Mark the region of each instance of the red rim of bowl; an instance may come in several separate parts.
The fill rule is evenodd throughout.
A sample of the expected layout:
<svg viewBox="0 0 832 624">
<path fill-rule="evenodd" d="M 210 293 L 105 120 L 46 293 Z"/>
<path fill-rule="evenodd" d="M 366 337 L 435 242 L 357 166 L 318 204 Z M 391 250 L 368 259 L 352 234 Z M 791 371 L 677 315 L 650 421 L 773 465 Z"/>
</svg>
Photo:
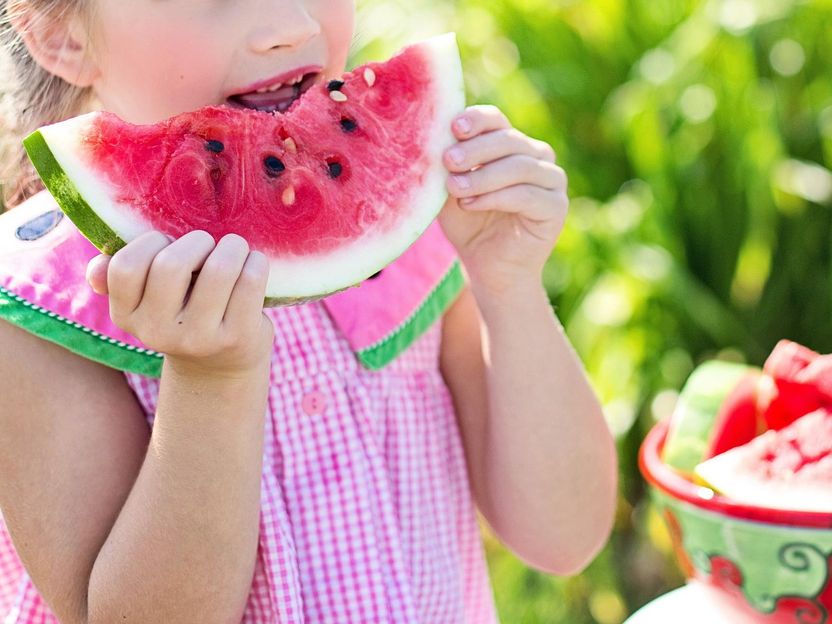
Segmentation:
<svg viewBox="0 0 832 624">
<path fill-rule="evenodd" d="M 832 528 L 832 513 L 783 510 L 739 503 L 715 493 L 708 488 L 700 486 L 688 480 L 664 463 L 660 457 L 668 428 L 667 420 L 656 424 L 648 433 L 639 451 L 639 467 L 644 477 L 651 485 L 675 499 L 684 501 L 701 509 L 744 520 L 806 528 Z"/>
</svg>

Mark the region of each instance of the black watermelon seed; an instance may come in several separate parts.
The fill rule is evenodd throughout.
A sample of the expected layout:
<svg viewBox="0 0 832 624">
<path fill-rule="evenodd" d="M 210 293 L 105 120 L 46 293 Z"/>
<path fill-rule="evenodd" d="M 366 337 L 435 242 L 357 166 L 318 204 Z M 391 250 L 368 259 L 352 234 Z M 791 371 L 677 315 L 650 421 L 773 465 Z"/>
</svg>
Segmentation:
<svg viewBox="0 0 832 624">
<path fill-rule="evenodd" d="M 381 277 L 383 271 L 380 271 L 370 276 L 368 279 L 373 280 L 377 279 L 377 278 Z"/>
<path fill-rule="evenodd" d="M 209 140 L 206 144 L 206 149 L 213 153 L 218 154 L 224 151 L 224 145 L 222 142 L 215 140 Z"/>
<path fill-rule="evenodd" d="M 341 164 L 337 162 L 328 163 L 329 174 L 331 178 L 335 179 L 341 176 L 343 172 L 343 168 Z"/>
<path fill-rule="evenodd" d="M 345 85 L 344 81 L 337 80 L 333 80 L 328 83 L 327 88 L 329 92 L 336 91 L 340 91 L 343 87 Z"/>
<path fill-rule="evenodd" d="M 264 164 L 266 168 L 268 176 L 275 177 L 281 173 L 285 170 L 285 166 L 283 162 L 275 156 L 271 155 L 264 158 Z"/>
<path fill-rule="evenodd" d="M 348 118 L 342 118 L 340 124 L 344 131 L 350 133 L 357 129 L 358 125 L 356 121 Z"/>
</svg>

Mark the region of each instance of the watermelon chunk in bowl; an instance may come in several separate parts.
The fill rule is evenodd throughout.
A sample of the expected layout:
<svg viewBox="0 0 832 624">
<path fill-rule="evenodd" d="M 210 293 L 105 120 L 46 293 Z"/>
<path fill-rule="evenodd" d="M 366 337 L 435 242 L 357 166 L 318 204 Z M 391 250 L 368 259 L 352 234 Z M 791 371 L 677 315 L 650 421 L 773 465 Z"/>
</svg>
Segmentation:
<svg viewBox="0 0 832 624">
<path fill-rule="evenodd" d="M 832 512 L 832 413 L 823 408 L 799 418 L 780 430 L 769 430 L 748 443 L 706 460 L 695 468 L 696 476 L 715 491 L 735 501 L 778 509 Z"/>
<path fill-rule="evenodd" d="M 832 355 L 822 355 L 799 344 L 788 340 L 782 340 L 776 346 L 764 365 L 765 383 L 762 387 L 759 399 L 761 414 L 767 429 L 778 430 L 788 426 L 798 418 L 819 409 L 832 409 Z"/>
<path fill-rule="evenodd" d="M 271 269 L 267 292 L 267 304 L 289 304 L 312 300 L 360 283 L 400 256 L 430 225 L 447 199 L 442 153 L 454 142 L 450 122 L 465 106 L 461 61 L 454 34 L 445 34 L 407 47 L 389 61 L 364 65 L 334 81 L 304 81 L 289 109 L 280 114 L 238 107 L 211 107 L 179 115 L 156 125 L 134 126 L 109 113 L 92 113 L 39 129 L 23 142 L 46 187 L 82 233 L 103 252 L 111 254 L 152 228 L 176 237 L 193 230 L 205 230 L 216 239 L 235 232 L 268 257 Z"/>
<path fill-rule="evenodd" d="M 758 368 L 735 363 L 715 360 L 703 363 L 692 373 L 683 388 L 670 420 L 667 439 L 663 447 L 663 461 L 686 475 L 692 476 L 695 468 L 704 459 L 750 440 L 763 430 L 762 423 L 758 417 L 757 400 L 758 387 L 762 376 Z"/>
<path fill-rule="evenodd" d="M 805 415 L 818 409 L 832 410 L 832 355 L 822 355 L 792 341 L 782 340 L 776 346 L 761 369 L 751 366 L 714 360 L 703 363 L 691 375 L 683 388 L 670 422 L 667 439 L 663 447 L 663 460 L 687 476 L 693 477 L 695 467 L 703 461 L 749 442 L 767 430 L 780 430 Z"/>
<path fill-rule="evenodd" d="M 680 428 L 688 437 L 677 438 L 675 445 L 694 439 L 696 453 L 705 457 L 691 472 L 665 460 L 679 458 L 681 454 L 666 452 L 673 420 L 658 423 L 648 434 L 640 450 L 639 465 L 651 488 L 651 496 L 667 524 L 680 565 L 688 577 L 706 583 L 734 614 L 732 621 L 789 624 L 807 622 L 831 623 L 832 611 L 832 411 L 823 406 L 827 404 L 832 373 L 827 357 L 785 340 L 779 343 L 754 381 L 743 390 L 742 369 L 724 370 L 710 368 L 707 376 L 696 370 L 685 387 L 686 405 L 702 408 L 691 423 L 708 426 Z M 726 420 L 716 415 L 733 409 L 738 417 Z M 756 436 L 748 426 L 752 421 L 764 431 Z"/>
</svg>

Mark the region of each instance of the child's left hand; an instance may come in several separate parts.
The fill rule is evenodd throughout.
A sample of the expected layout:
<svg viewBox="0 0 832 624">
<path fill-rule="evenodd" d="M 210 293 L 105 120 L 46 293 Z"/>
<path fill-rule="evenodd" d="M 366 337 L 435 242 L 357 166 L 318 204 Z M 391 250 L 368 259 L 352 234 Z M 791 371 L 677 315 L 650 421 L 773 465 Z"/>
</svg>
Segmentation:
<svg viewBox="0 0 832 624">
<path fill-rule="evenodd" d="M 566 174 L 555 162 L 555 153 L 548 144 L 526 136 L 514 128 L 503 113 L 494 106 L 473 106 L 457 117 L 452 127 L 459 142 L 445 152 L 444 163 L 451 174 L 447 183 L 450 196 L 439 217 L 444 231 L 459 253 L 473 286 L 498 294 L 511 287 L 528 285 L 530 281 L 539 285 L 543 268 L 564 225 L 568 207 Z"/>
</svg>

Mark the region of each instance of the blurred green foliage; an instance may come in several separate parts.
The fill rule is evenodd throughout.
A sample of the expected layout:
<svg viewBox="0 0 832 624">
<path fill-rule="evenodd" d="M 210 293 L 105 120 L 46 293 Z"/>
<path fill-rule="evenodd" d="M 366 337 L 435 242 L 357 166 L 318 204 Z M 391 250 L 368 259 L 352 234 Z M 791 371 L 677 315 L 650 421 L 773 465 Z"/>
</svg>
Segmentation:
<svg viewBox="0 0 832 624">
<path fill-rule="evenodd" d="M 496 597 L 502 620 L 513 623 L 617 623 L 648 600 L 683 582 L 669 555 L 667 537 L 646 504 L 645 488 L 636 468 L 636 450 L 649 426 L 671 411 L 679 389 L 694 365 L 711 356 L 760 364 L 779 338 L 791 338 L 823 352 L 832 352 L 832 279 L 830 248 L 832 229 L 832 67 L 832 0 L 360 0 L 356 58 L 383 58 L 405 42 L 450 29 L 459 32 L 471 103 L 493 103 L 502 108 L 520 130 L 552 143 L 571 179 L 572 215 L 544 275 L 549 293 L 594 382 L 619 441 L 622 482 L 618 521 L 611 543 L 583 575 L 559 580 L 531 571 L 490 539 L 488 549 Z"/>
<path fill-rule="evenodd" d="M 570 177 L 571 216 L 543 277 L 550 296 L 598 391 L 620 446 L 621 494 L 616 528 L 610 543 L 585 572 L 572 578 L 553 578 L 528 569 L 489 535 L 486 541 L 494 589 L 502 621 L 514 624 L 585 623 L 616 624 L 647 601 L 683 582 L 670 556 L 668 538 L 646 502 L 645 487 L 636 467 L 637 447 L 654 421 L 671 413 L 680 386 L 697 363 L 712 356 L 760 364 L 779 338 L 791 338 L 823 352 L 832 352 L 832 212 L 832 30 L 832 0 L 360 0 L 354 61 L 385 58 L 404 43 L 451 29 L 460 35 L 470 103 L 492 103 L 502 108 L 520 130 L 552 143 Z"/>
</svg>

